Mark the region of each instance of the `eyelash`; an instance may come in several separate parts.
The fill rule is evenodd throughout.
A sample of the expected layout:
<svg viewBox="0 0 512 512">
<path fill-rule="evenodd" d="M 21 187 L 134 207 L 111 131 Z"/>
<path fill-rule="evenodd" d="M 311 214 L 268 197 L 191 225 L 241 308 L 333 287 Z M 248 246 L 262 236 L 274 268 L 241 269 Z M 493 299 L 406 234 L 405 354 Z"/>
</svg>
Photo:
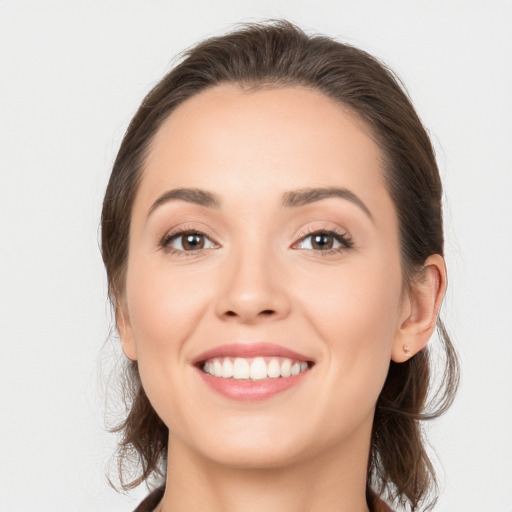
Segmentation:
<svg viewBox="0 0 512 512">
<path fill-rule="evenodd" d="M 323 251 L 320 250 L 308 249 L 318 253 L 322 256 L 326 256 L 340 253 L 352 248 L 354 245 L 352 238 L 347 233 L 334 228 L 313 228 L 300 233 L 299 237 L 299 241 L 294 244 L 295 246 L 298 242 L 302 242 L 309 237 L 316 235 L 325 235 L 330 236 L 337 240 L 342 246 L 337 248 Z"/>
<path fill-rule="evenodd" d="M 159 244 L 160 247 L 165 250 L 168 254 L 180 256 L 193 256 L 197 254 L 201 249 L 191 251 L 187 251 L 179 250 L 172 248 L 169 245 L 173 239 L 178 238 L 185 235 L 198 235 L 203 236 L 209 239 L 211 238 L 208 234 L 202 231 L 196 229 L 186 228 L 180 228 L 165 235 L 161 240 Z"/>
<path fill-rule="evenodd" d="M 343 246 L 337 248 L 324 251 L 312 249 L 307 249 L 318 253 L 322 256 L 337 254 L 353 247 L 354 245 L 352 238 L 345 232 L 340 231 L 336 229 L 320 228 L 300 233 L 300 238 L 294 245 L 314 235 L 326 235 L 334 238 Z M 196 229 L 181 228 L 165 235 L 160 241 L 159 246 L 169 254 L 180 256 L 193 256 L 203 249 L 199 249 L 191 251 L 177 250 L 168 246 L 176 238 L 186 235 L 196 235 L 203 236 L 210 239 L 210 236 L 206 233 Z"/>
</svg>

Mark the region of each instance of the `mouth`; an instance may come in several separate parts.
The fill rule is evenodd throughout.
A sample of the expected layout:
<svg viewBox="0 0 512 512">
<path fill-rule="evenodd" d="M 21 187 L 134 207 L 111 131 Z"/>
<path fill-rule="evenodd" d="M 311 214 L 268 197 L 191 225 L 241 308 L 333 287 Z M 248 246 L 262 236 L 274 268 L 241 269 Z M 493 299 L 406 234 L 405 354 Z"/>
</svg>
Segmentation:
<svg viewBox="0 0 512 512">
<path fill-rule="evenodd" d="M 286 378 L 300 374 L 308 370 L 313 364 L 312 362 L 296 360 L 290 358 L 278 357 L 264 357 L 260 356 L 255 358 L 229 357 L 218 357 L 209 359 L 204 362 L 199 363 L 198 367 L 205 373 L 218 378 L 228 379 L 257 381 L 267 379 L 271 379 Z"/>
<path fill-rule="evenodd" d="M 315 363 L 312 359 L 296 352 L 274 344 L 264 343 L 250 344 L 236 343 L 217 347 L 202 354 L 195 359 L 193 363 L 202 379 L 212 389 L 228 398 L 238 400 L 261 400 L 291 388 L 302 382 Z"/>
</svg>

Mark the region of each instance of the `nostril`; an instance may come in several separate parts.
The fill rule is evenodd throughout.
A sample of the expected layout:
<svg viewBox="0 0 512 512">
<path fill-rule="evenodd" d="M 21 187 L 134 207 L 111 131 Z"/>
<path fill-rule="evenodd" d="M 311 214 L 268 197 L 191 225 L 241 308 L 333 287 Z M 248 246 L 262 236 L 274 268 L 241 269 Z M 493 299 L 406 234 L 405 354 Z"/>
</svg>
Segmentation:
<svg viewBox="0 0 512 512">
<path fill-rule="evenodd" d="M 266 309 L 268 310 L 263 310 L 259 312 L 257 316 L 271 316 L 277 313 L 275 312 L 277 311 L 270 309 Z M 232 310 L 229 310 L 224 313 L 227 316 L 232 317 L 245 316 L 242 314 L 240 314 Z"/>
</svg>

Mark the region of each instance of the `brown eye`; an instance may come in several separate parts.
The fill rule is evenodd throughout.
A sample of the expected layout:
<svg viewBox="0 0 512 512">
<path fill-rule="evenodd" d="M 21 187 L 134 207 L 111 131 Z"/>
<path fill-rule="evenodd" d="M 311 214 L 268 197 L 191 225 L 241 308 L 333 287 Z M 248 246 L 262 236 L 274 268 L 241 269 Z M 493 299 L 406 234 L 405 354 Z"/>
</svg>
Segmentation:
<svg viewBox="0 0 512 512">
<path fill-rule="evenodd" d="M 200 249 L 204 247 L 204 237 L 199 234 L 188 234 L 186 235 L 182 235 L 182 246 L 184 250 L 191 250 Z"/>
<path fill-rule="evenodd" d="M 307 236 L 303 237 L 299 243 L 299 248 L 313 250 L 321 252 L 331 251 L 331 250 L 336 252 L 352 247 L 352 242 L 346 233 L 328 230 L 323 230 L 312 233 Z"/>
<path fill-rule="evenodd" d="M 175 253 L 184 252 L 192 252 L 204 249 L 208 249 L 216 247 L 216 246 L 204 233 L 196 231 L 188 231 L 186 232 L 172 233 L 164 237 L 160 245 L 170 252 L 177 252 Z"/>
<path fill-rule="evenodd" d="M 312 241 L 311 244 L 313 249 L 317 249 L 321 250 L 333 248 L 334 242 L 334 238 L 332 235 L 324 234 L 316 234 L 311 236 Z"/>
</svg>

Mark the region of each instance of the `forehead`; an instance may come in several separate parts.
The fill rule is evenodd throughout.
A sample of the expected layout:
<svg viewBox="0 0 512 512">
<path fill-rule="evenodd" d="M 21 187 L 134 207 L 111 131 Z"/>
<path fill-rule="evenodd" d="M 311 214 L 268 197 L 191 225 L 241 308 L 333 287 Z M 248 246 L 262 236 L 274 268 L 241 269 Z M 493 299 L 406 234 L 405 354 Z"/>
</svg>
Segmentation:
<svg viewBox="0 0 512 512">
<path fill-rule="evenodd" d="M 348 109 L 318 91 L 302 87 L 281 87 L 245 89 L 234 83 L 208 89 L 182 103 L 165 121 L 153 139 L 145 163 L 137 201 L 148 204 L 165 190 L 182 186 L 204 188 L 233 199 L 239 198 L 257 204 L 263 200 L 270 205 L 273 196 L 300 187 L 340 186 L 351 190 L 371 201 L 371 195 L 386 194 L 383 178 L 381 153 L 365 123 Z"/>
</svg>

